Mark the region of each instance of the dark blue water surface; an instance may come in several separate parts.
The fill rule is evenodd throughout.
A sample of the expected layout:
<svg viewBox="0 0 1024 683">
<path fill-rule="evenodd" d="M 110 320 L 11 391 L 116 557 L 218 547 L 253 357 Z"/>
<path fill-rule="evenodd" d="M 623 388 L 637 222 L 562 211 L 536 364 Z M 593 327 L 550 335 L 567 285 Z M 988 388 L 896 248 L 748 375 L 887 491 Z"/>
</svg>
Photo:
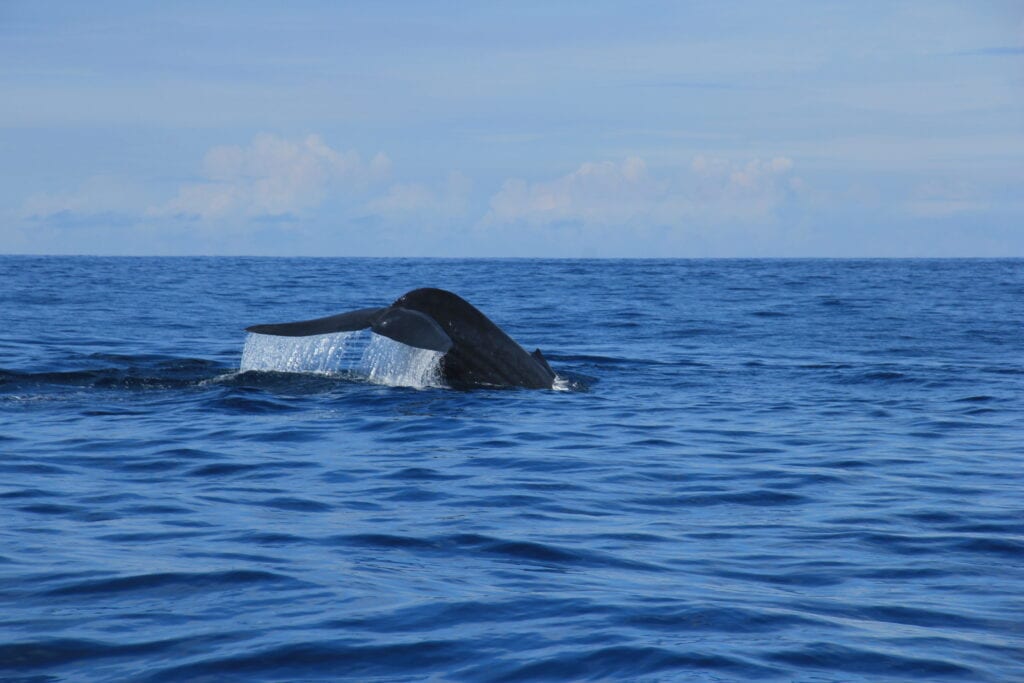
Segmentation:
<svg viewBox="0 0 1024 683">
<path fill-rule="evenodd" d="M 775 681 L 1024 680 L 1024 261 L 655 261 L 5 258 L 0 271 L 0 679 L 29 681 L 518 680 Z M 469 299 L 530 350 L 539 345 L 573 390 L 456 390 L 372 380 L 353 367 L 331 374 L 239 371 L 246 325 L 319 316 L 388 302 L 419 285 L 448 288 Z"/>
</svg>

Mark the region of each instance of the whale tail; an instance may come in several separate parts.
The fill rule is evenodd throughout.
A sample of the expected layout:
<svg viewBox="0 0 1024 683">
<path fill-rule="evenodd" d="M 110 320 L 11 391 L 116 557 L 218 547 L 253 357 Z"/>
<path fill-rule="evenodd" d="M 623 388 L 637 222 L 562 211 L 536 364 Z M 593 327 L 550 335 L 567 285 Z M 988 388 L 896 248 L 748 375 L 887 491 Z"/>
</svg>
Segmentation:
<svg viewBox="0 0 1024 683">
<path fill-rule="evenodd" d="M 445 353 L 451 348 L 453 341 L 431 317 L 417 311 L 393 306 L 384 308 L 369 308 L 311 320 L 283 323 L 254 325 L 246 328 L 247 332 L 270 335 L 296 337 L 355 331 L 370 328 L 373 332 L 410 346 Z"/>
<path fill-rule="evenodd" d="M 247 332 L 269 335 L 296 337 L 354 331 L 371 327 L 373 320 L 385 310 L 381 308 L 367 308 L 336 315 L 303 321 L 284 323 L 254 325 L 246 328 Z"/>
</svg>

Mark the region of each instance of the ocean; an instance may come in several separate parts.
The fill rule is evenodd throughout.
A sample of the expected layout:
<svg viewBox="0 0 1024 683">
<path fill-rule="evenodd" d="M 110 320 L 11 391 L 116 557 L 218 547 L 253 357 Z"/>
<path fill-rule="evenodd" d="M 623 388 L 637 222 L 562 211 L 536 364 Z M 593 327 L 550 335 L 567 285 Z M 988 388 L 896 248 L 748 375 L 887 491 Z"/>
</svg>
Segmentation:
<svg viewBox="0 0 1024 683">
<path fill-rule="evenodd" d="M 0 257 L 0 679 L 7 681 L 1013 681 L 1024 680 L 1024 260 L 520 260 Z M 472 302 L 528 350 L 540 347 L 561 380 L 554 390 L 444 388 L 433 369 L 435 359 L 369 333 L 290 340 L 245 334 L 248 325 L 310 318 L 387 303 L 423 285 L 450 289 Z"/>
</svg>

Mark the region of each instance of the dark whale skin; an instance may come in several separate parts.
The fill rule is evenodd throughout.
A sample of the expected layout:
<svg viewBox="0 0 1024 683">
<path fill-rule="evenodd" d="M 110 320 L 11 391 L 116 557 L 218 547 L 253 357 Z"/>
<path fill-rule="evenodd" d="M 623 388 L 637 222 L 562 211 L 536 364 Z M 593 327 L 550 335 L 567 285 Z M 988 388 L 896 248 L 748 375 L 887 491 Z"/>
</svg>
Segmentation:
<svg viewBox="0 0 1024 683">
<path fill-rule="evenodd" d="M 438 323 L 453 342 L 452 347 L 442 356 L 441 369 L 446 382 L 454 388 L 469 388 L 483 386 L 512 386 L 528 388 L 551 388 L 556 377 L 539 351 L 531 355 L 474 306 L 452 292 L 433 288 L 422 288 L 408 292 L 396 300 L 391 306 L 417 311 L 428 316 Z"/>
</svg>

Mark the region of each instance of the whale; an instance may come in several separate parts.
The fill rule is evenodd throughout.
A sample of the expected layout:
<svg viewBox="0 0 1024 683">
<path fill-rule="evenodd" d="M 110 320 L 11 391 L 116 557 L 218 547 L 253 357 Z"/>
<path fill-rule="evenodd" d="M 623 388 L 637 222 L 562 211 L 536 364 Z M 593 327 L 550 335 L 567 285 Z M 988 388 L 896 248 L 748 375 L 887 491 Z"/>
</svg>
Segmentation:
<svg viewBox="0 0 1024 683">
<path fill-rule="evenodd" d="M 361 309 L 320 318 L 294 322 L 251 325 L 245 329 L 250 333 L 291 337 L 319 335 L 368 329 L 375 333 L 409 346 L 441 353 L 440 364 L 441 375 L 448 386 L 458 389 L 489 387 L 517 387 L 534 389 L 553 388 L 556 376 L 539 348 L 529 353 L 473 305 L 452 292 L 435 288 L 420 288 L 405 293 L 387 307 Z"/>
</svg>

